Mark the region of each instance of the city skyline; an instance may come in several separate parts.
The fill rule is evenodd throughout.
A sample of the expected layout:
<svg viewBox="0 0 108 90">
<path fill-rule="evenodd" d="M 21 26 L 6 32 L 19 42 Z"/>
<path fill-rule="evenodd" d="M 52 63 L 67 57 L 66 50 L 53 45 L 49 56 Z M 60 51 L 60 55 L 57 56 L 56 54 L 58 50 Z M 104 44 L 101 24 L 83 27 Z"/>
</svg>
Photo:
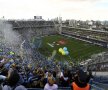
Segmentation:
<svg viewBox="0 0 108 90">
<path fill-rule="evenodd" d="M 47 20 L 48 18 L 51 19 L 59 16 L 63 18 L 64 19 L 68 19 L 85 20 L 108 20 L 108 0 L 0 0 L 0 18 L 4 17 L 3 16 L 7 19 L 33 19 L 33 16 L 42 16 L 44 17 L 42 18 Z"/>
</svg>

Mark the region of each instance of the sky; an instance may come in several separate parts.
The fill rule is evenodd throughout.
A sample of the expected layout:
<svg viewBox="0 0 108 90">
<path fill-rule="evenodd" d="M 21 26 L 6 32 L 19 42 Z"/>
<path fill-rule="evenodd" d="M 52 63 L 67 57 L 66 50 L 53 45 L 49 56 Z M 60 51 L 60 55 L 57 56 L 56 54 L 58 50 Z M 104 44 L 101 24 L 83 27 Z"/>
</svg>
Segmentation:
<svg viewBox="0 0 108 90">
<path fill-rule="evenodd" d="M 61 16 L 65 21 L 65 19 L 69 19 L 84 20 L 108 20 L 108 0 L 0 0 L 0 18 L 4 17 L 3 16 L 7 19 L 31 19 L 35 16 L 42 16 L 44 20 L 45 18 L 47 21 L 48 17 L 50 19 Z"/>
</svg>

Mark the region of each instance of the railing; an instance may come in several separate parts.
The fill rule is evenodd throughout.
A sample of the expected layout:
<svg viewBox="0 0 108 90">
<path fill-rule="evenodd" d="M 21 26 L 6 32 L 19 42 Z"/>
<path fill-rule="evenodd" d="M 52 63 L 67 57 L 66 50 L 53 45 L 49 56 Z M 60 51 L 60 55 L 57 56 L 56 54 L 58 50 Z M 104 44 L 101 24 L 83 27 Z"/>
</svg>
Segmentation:
<svg viewBox="0 0 108 90">
<path fill-rule="evenodd" d="M 71 88 L 69 87 L 59 87 L 58 90 L 71 90 Z M 29 88 L 26 90 L 45 90 L 42 88 Z"/>
<path fill-rule="evenodd" d="M 100 82 L 94 82 L 93 80 L 93 84 L 94 84 L 99 87 L 100 87 L 104 90 L 108 90 L 108 84 L 98 83 Z"/>
<path fill-rule="evenodd" d="M 101 88 L 96 85 L 92 84 L 94 85 L 91 85 L 91 89 L 89 90 L 108 90 L 106 89 Z M 58 90 L 71 90 L 71 87 L 59 87 Z M 45 90 L 42 88 L 29 88 L 26 90 Z"/>
<path fill-rule="evenodd" d="M 95 85 L 91 85 L 91 89 L 89 90 L 107 90 L 102 88 L 101 88 Z"/>
</svg>

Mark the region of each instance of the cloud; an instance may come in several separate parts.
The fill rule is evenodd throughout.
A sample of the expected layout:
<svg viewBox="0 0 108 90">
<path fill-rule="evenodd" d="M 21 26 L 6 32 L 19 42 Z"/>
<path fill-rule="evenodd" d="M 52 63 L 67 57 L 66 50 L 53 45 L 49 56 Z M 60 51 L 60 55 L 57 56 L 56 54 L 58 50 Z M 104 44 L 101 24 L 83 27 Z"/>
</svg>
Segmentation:
<svg viewBox="0 0 108 90">
<path fill-rule="evenodd" d="M 108 8 L 108 0 L 0 0 L 0 17 L 5 16 L 8 18 L 30 18 L 34 16 L 35 15 L 41 15 L 46 18 L 52 18 L 56 17 L 60 15 L 63 16 L 64 19 L 68 18 L 83 19 L 87 19 L 87 18 L 89 19 L 93 17 L 93 19 L 99 18 L 100 19 L 104 18 L 103 19 L 107 17 L 108 13 L 107 14 Z M 106 6 L 104 6 L 104 3 L 106 3 Z M 102 17 L 100 18 L 98 17 Z"/>
<path fill-rule="evenodd" d="M 76 2 L 80 2 L 88 1 L 92 2 L 101 1 L 103 0 L 59 0 L 61 1 L 65 1 Z"/>
</svg>

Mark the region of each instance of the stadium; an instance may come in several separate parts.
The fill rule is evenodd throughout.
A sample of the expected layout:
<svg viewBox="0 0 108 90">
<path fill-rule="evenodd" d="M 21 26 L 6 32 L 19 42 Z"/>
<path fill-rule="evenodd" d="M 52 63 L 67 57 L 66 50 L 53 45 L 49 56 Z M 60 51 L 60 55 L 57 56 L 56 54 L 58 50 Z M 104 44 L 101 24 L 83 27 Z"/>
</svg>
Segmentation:
<svg viewBox="0 0 108 90">
<path fill-rule="evenodd" d="M 40 82 L 38 79 L 34 78 L 31 79 L 32 74 L 34 74 L 33 71 L 39 72 L 43 75 L 43 71 L 49 72 L 54 74 L 56 71 L 56 73 L 61 71 L 64 70 L 64 72 L 68 72 L 72 73 L 72 71 L 75 73 L 74 71 L 79 68 L 83 68 L 85 71 L 90 70 L 94 72 L 103 72 L 107 73 L 108 69 L 108 37 L 108 33 L 107 31 L 89 30 L 91 29 L 78 28 L 72 27 L 62 23 L 62 21 L 56 21 L 52 20 L 48 21 L 43 20 L 39 21 L 35 20 L 1 20 L 0 23 L 0 39 L 1 43 L 0 48 L 0 53 L 1 61 L 0 66 L 1 70 L 1 75 L 6 75 L 6 70 L 8 70 L 10 66 L 11 67 L 17 67 L 24 80 L 22 82 L 24 86 L 28 88 L 28 89 L 29 90 L 42 90 L 40 89 L 35 89 L 38 88 L 43 88 L 44 83 L 42 86 L 35 82 L 35 81 L 39 81 Z M 107 87 L 106 82 L 108 82 L 108 77 L 102 77 L 101 75 L 101 78 L 97 75 L 95 79 L 94 79 L 95 87 L 93 86 L 91 87 L 96 89 L 94 90 L 105 90 L 98 87 L 104 88 L 102 87 L 106 88 Z M 58 85 L 62 88 L 59 90 L 70 90 L 69 86 L 70 82 L 66 87 L 62 82 L 64 82 L 61 80 Z M 9 63 L 2 61 L 5 57 L 7 59 Z M 103 82 L 102 83 L 101 79 L 104 78 Z M 71 73 L 69 77 L 70 79 L 72 74 Z M 98 84 L 96 82 L 97 82 L 98 80 Z M 103 87 L 100 86 L 103 85 Z M 95 89 L 90 89 L 93 90 Z"/>
</svg>

